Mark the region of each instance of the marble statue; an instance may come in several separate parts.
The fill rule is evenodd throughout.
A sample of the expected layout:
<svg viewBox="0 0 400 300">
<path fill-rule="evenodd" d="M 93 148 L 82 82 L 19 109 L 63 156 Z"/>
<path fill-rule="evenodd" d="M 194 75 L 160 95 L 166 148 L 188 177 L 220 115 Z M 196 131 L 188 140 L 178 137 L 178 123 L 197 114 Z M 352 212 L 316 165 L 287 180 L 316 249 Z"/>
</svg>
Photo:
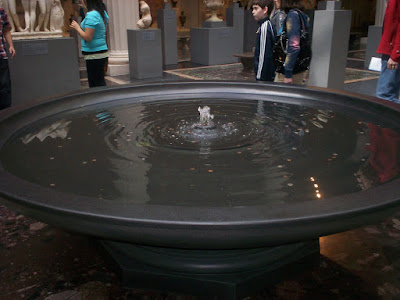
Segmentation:
<svg viewBox="0 0 400 300">
<path fill-rule="evenodd" d="M 152 17 L 150 12 L 150 8 L 148 4 L 145 1 L 141 0 L 139 1 L 140 13 L 141 17 L 139 21 L 137 23 L 137 27 L 141 29 L 145 29 L 149 27 L 151 25 L 152 21 Z"/>
<path fill-rule="evenodd" d="M 25 12 L 25 21 L 26 27 L 24 31 L 28 31 L 32 32 L 34 31 L 39 32 L 44 22 L 45 15 L 46 11 L 46 0 L 21 0 L 21 2 Z M 39 5 L 39 9 L 38 24 L 35 29 L 36 15 L 36 10 L 37 4 Z"/>
<path fill-rule="evenodd" d="M 12 27 L 11 32 L 19 31 L 22 32 L 23 30 L 20 24 L 19 18 L 16 11 L 16 0 L 5 0 L 1 1 L 3 2 L 2 6 L 6 11 L 9 17 L 9 19 L 11 26 Z"/>
<path fill-rule="evenodd" d="M 205 21 L 208 22 L 219 22 L 223 21 L 222 19 L 218 18 L 217 14 L 217 10 L 222 7 L 223 7 L 224 3 L 224 0 L 203 0 L 204 3 L 207 8 L 211 10 L 211 14 L 210 18 Z"/>
<path fill-rule="evenodd" d="M 46 0 L 46 11 L 44 21 L 44 31 L 48 32 L 49 30 L 50 32 L 50 19 L 51 11 L 54 1 L 55 0 Z"/>
<path fill-rule="evenodd" d="M 54 32 L 57 31 L 62 31 L 62 27 L 64 26 L 64 11 L 62 7 L 61 2 L 60 0 L 53 0 L 52 7 L 50 13 L 50 31 Z"/>
</svg>

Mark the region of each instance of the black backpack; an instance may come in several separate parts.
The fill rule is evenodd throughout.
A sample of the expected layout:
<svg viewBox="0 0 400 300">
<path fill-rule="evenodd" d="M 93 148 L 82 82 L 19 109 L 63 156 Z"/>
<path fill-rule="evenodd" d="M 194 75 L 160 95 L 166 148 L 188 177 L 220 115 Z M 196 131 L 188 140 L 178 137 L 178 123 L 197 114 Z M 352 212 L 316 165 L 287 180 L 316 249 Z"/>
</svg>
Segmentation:
<svg viewBox="0 0 400 300">
<path fill-rule="evenodd" d="M 304 23 L 304 21 L 300 14 L 301 13 L 299 10 L 295 9 L 298 13 L 301 22 L 300 45 L 300 49 L 293 72 L 293 74 L 299 73 L 308 70 L 311 60 L 312 55 L 311 44 L 310 38 Z M 283 27 L 281 35 L 277 36 L 275 41 L 274 50 L 273 52 L 274 56 L 275 72 L 283 74 L 285 73 L 284 65 L 287 53 L 288 45 L 288 41 L 286 29 L 286 22 L 285 20 Z"/>
</svg>

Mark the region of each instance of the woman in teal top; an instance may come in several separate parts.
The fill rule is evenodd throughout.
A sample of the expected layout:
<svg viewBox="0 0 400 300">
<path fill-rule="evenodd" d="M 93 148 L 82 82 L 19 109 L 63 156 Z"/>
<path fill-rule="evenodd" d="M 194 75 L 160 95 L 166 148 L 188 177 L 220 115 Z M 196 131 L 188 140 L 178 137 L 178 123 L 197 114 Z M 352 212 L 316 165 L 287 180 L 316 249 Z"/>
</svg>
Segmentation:
<svg viewBox="0 0 400 300">
<path fill-rule="evenodd" d="M 87 7 L 88 11 L 80 26 L 76 21 L 72 21 L 70 27 L 76 30 L 82 39 L 81 46 L 82 53 L 86 62 L 87 73 L 88 75 L 89 87 L 104 86 L 106 85 L 105 80 L 105 72 L 108 61 L 108 49 L 106 39 L 106 28 L 108 24 L 109 18 L 102 0 L 87 0 Z"/>
</svg>

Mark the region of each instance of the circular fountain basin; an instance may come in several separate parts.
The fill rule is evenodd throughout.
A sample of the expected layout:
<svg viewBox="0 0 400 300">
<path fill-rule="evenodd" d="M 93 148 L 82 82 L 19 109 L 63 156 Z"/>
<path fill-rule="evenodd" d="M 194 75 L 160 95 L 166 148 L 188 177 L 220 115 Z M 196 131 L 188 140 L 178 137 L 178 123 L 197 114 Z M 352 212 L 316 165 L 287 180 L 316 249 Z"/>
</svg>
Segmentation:
<svg viewBox="0 0 400 300">
<path fill-rule="evenodd" d="M 86 91 L 56 98 L 44 103 L 34 103 L 0 112 L 0 196 L 20 211 L 42 221 L 71 230 L 107 239 L 144 245 L 192 249 L 236 249 L 274 246 L 313 239 L 376 221 L 388 215 L 400 202 L 399 158 L 400 112 L 398 105 L 374 99 L 336 91 L 259 83 L 227 82 L 179 82 L 175 83 L 159 83 Z M 190 130 L 198 121 L 197 107 L 208 105 L 214 117 L 214 128 Z"/>
</svg>

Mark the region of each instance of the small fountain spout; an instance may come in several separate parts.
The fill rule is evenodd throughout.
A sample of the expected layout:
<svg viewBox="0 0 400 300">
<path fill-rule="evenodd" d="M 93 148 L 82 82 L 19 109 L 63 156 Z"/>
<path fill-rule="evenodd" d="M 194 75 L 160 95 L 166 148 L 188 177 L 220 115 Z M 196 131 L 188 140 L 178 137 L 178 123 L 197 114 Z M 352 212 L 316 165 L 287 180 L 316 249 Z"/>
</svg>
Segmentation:
<svg viewBox="0 0 400 300">
<path fill-rule="evenodd" d="M 212 120 L 214 119 L 214 115 L 210 114 L 210 107 L 206 106 L 202 107 L 204 108 L 198 107 L 198 110 L 200 114 L 200 123 L 196 124 L 196 128 L 203 129 L 214 129 L 215 127 L 215 125 L 213 121 Z"/>
</svg>

